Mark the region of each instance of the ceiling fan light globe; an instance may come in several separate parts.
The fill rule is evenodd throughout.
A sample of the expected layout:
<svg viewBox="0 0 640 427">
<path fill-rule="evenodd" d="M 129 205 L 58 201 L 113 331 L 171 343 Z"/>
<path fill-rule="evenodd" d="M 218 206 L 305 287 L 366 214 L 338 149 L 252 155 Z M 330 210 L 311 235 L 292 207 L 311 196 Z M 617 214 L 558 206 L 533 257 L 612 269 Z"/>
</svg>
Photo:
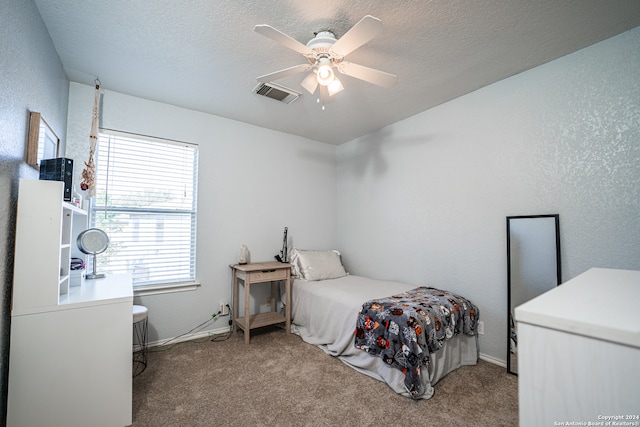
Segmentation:
<svg viewBox="0 0 640 427">
<path fill-rule="evenodd" d="M 309 73 L 303 80 L 300 85 L 307 90 L 310 94 L 312 94 L 316 91 L 318 84 L 317 78 L 315 73 Z"/>
<path fill-rule="evenodd" d="M 332 69 L 329 64 L 323 64 L 318 67 L 317 72 L 317 77 L 318 83 L 324 86 L 328 86 L 330 84 L 334 81 L 334 74 Z"/>
<path fill-rule="evenodd" d="M 330 97 L 338 93 L 344 89 L 344 88 L 340 81 L 336 76 L 333 81 L 327 86 L 327 89 Z"/>
</svg>

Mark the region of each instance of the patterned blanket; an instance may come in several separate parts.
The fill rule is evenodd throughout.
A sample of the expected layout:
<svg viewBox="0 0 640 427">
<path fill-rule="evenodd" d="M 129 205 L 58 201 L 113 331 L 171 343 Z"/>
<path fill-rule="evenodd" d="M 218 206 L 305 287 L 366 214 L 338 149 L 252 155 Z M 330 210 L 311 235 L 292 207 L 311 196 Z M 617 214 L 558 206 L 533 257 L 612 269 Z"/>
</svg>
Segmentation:
<svg viewBox="0 0 640 427">
<path fill-rule="evenodd" d="M 420 378 L 421 367 L 429 364 L 429 354 L 439 350 L 447 340 L 457 334 L 475 335 L 479 312 L 478 308 L 467 299 L 449 292 L 428 287 L 421 287 L 386 298 L 372 300 L 364 304 L 358 316 L 355 332 L 355 347 L 383 358 L 386 363 L 402 371 L 405 375 L 405 387 L 412 396 L 419 396 L 422 392 L 422 384 Z"/>
</svg>

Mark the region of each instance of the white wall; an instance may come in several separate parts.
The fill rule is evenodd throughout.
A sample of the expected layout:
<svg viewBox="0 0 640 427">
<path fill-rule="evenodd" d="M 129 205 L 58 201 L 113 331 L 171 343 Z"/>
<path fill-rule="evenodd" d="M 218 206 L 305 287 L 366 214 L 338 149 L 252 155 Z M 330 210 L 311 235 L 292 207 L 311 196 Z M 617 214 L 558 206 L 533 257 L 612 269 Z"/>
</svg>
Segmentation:
<svg viewBox="0 0 640 427">
<path fill-rule="evenodd" d="M 19 178 L 38 179 L 38 170 L 26 164 L 26 151 L 30 111 L 40 112 L 60 138 L 65 139 L 69 83 L 52 41 L 33 1 L 19 0 L 1 0 L 0 5 L 0 288 L 0 426 L 5 424 L 9 352 L 11 290 L 13 281 L 13 260 L 18 182 Z"/>
<path fill-rule="evenodd" d="M 349 269 L 354 273 L 444 287 L 464 294 L 480 306 L 487 333 L 481 338 L 481 352 L 502 361 L 506 355 L 506 255 L 505 216 L 514 215 L 560 213 L 564 281 L 593 266 L 640 269 L 640 171 L 639 54 L 640 28 L 495 84 L 338 147 L 336 168 L 334 147 L 309 140 L 187 110 L 105 91 L 102 127 L 197 143 L 200 147 L 200 216 L 198 234 L 198 277 L 204 285 L 198 291 L 146 297 L 140 301 L 151 308 L 152 340 L 179 335 L 207 318 L 221 299 L 230 300 L 229 263 L 234 261 L 239 244 L 247 243 L 255 260 L 269 259 L 280 250 L 283 226 L 288 226 L 295 246 L 307 248 L 339 248 Z M 72 83 L 70 92 L 68 141 L 70 154 L 86 150 L 93 96 L 91 87 Z"/>
<path fill-rule="evenodd" d="M 505 362 L 507 350 L 506 216 L 559 213 L 564 282 L 594 266 L 640 270 L 640 48 L 640 27 L 606 41 L 492 85 L 338 147 L 338 247 L 343 253 L 348 268 L 352 273 L 442 287 L 465 295 L 479 305 L 486 332 L 480 339 L 480 351 L 486 355 Z"/>
<path fill-rule="evenodd" d="M 236 263 L 239 246 L 245 244 L 249 247 L 252 261 L 271 261 L 281 249 L 284 226 L 289 228 L 290 244 L 303 248 L 334 248 L 336 244 L 336 147 L 322 143 L 210 115 L 125 95 L 105 90 L 101 127 L 199 144 L 199 173 L 197 243 L 197 278 L 202 284 L 199 290 L 142 297 L 135 299 L 149 308 L 151 342 L 179 335 L 207 320 L 217 308 L 220 301 L 231 301 L 231 272 L 228 264 Z M 93 87 L 72 83 L 70 87 L 67 154 L 80 164 L 88 155 L 88 144 L 93 101 Z M 217 330 L 228 326 L 226 317 L 204 329 Z M 259 289 L 252 307 L 265 303 Z M 109 82 L 102 82 L 105 88 Z"/>
</svg>

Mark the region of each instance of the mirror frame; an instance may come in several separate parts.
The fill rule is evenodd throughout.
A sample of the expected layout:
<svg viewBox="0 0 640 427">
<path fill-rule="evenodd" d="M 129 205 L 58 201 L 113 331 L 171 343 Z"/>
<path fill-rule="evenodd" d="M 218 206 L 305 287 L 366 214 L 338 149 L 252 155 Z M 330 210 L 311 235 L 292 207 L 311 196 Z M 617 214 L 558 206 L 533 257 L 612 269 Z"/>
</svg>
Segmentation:
<svg viewBox="0 0 640 427">
<path fill-rule="evenodd" d="M 39 170 L 41 160 L 58 157 L 60 146 L 60 140 L 53 130 L 44 119 L 39 112 L 30 112 L 29 131 L 28 137 L 27 154 L 26 163 L 32 166 Z"/>
<path fill-rule="evenodd" d="M 560 228 L 559 225 L 559 214 L 544 214 L 542 215 L 532 215 L 510 216 L 506 216 L 507 248 L 507 282 L 508 286 L 507 325 L 507 370 L 510 374 L 517 375 L 519 374 L 512 369 L 511 362 L 511 322 L 516 320 L 511 318 L 511 306 L 512 294 L 511 289 L 512 285 L 511 274 L 512 270 L 511 263 L 511 243 L 510 234 L 511 226 L 510 221 L 520 219 L 554 218 L 555 234 L 556 260 L 556 287 L 562 283 L 561 264 Z"/>
</svg>

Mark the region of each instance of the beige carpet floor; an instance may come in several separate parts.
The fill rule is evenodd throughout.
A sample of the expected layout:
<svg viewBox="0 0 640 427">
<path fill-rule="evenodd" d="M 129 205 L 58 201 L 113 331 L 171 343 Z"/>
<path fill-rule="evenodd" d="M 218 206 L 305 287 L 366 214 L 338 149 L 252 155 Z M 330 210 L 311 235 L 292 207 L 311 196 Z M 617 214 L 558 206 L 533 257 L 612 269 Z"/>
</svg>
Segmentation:
<svg viewBox="0 0 640 427">
<path fill-rule="evenodd" d="M 253 331 L 250 346 L 245 346 L 240 332 L 223 341 L 185 342 L 170 348 L 152 348 L 148 356 L 148 368 L 133 380 L 133 427 L 179 426 L 183 427 L 216 426 L 518 426 L 517 379 L 503 368 L 481 360 L 476 366 L 463 367 L 443 378 L 435 387 L 435 396 L 428 400 L 415 401 L 395 394 L 386 384 L 359 373 L 293 334 L 287 335 L 280 327 Z"/>
</svg>

